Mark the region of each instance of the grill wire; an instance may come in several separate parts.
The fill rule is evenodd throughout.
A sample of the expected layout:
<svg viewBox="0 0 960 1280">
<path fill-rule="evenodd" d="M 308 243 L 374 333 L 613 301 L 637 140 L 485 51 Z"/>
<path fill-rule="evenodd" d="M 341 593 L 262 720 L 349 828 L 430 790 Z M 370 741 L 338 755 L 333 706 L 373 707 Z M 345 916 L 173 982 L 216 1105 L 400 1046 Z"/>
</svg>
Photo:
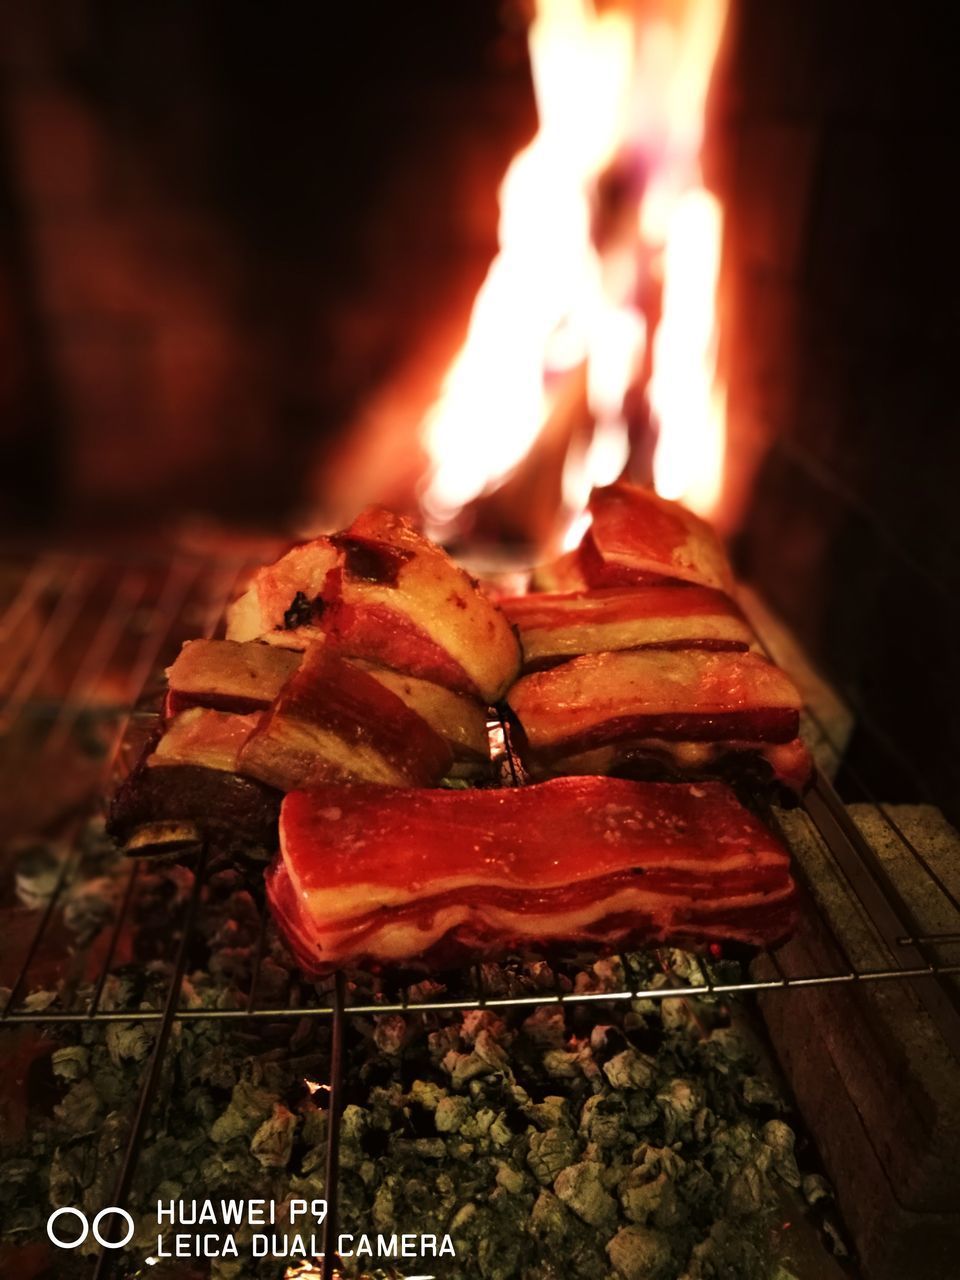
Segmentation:
<svg viewBox="0 0 960 1280">
<path fill-rule="evenodd" d="M 161 688 L 160 673 L 186 638 L 221 634 L 226 605 L 252 565 L 243 559 L 181 554 L 168 558 L 43 554 L 28 561 L 19 556 L 5 566 L 19 582 L 0 616 L 0 739 L 27 723 L 39 738 L 40 757 L 53 770 L 74 729 L 90 721 L 104 729 L 107 748 L 92 792 L 103 800 L 127 771 L 130 731 L 155 721 Z M 485 993 L 479 965 L 463 976 L 470 990 L 462 997 L 440 1000 L 347 1001 L 345 976 L 339 973 L 319 1001 L 274 1005 L 256 999 L 271 921 L 262 907 L 249 991 L 243 1008 L 200 1009 L 181 1006 L 181 995 L 208 870 L 205 850 L 193 867 L 194 881 L 177 926 L 177 941 L 169 980 L 159 1009 L 104 1009 L 100 1005 L 135 898 L 145 862 L 132 860 L 87 1006 L 75 1009 L 68 987 L 60 1001 L 45 1009 L 25 1007 L 29 977 L 81 862 L 79 835 L 90 808 L 73 816 L 62 835 L 68 850 L 24 952 L 0 1018 L 0 1026 L 146 1022 L 159 1025 L 143 1079 L 112 1202 L 125 1206 L 159 1084 L 171 1032 L 176 1021 L 220 1020 L 243 1024 L 265 1019 L 327 1018 L 332 1026 L 326 1188 L 329 1210 L 323 1225 L 323 1280 L 334 1277 L 339 1126 L 343 1102 L 343 1047 L 346 1024 L 352 1016 L 668 998 L 677 994 L 677 987 L 659 986 L 595 992 L 537 990 L 534 994 L 507 996 Z M 819 770 L 802 804 L 836 870 L 896 962 L 886 967 L 858 968 L 840 936 L 822 914 L 819 918 L 838 960 L 834 969 L 789 976 L 774 950 L 759 953 L 769 977 L 717 982 L 708 959 L 699 960 L 706 980 L 698 993 L 731 995 L 824 986 L 912 980 L 917 996 L 953 1053 L 960 1059 L 960 1008 L 950 978 L 960 974 L 960 962 L 943 962 L 934 948 L 960 942 L 960 931 L 932 933 L 922 930 L 828 779 Z M 960 902 L 878 799 L 854 777 L 864 796 L 903 851 L 960 917 Z M 492 741 L 502 744 L 501 770 L 507 783 L 520 781 L 505 726 L 493 726 Z M 94 696 L 101 679 L 120 662 L 123 674 L 121 696 L 108 699 Z M 106 600 L 77 652 L 77 624 L 106 587 Z M 823 720 L 807 711 L 808 722 L 839 758 L 841 753 Z M 94 1263 L 93 1280 L 102 1280 L 111 1267 L 112 1254 L 103 1248 Z M 62 669 L 52 694 L 49 674 L 57 663 Z M 19 635 L 31 618 L 36 626 L 22 641 Z M 817 912 L 807 885 L 807 908 Z"/>
</svg>

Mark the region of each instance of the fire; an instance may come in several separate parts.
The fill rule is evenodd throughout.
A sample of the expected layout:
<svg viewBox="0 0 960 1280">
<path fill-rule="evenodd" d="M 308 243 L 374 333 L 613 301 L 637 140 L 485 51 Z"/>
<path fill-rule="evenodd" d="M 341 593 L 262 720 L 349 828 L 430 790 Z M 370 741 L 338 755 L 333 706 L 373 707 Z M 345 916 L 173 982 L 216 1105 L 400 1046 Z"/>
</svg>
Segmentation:
<svg viewBox="0 0 960 1280">
<path fill-rule="evenodd" d="M 477 297 L 466 340 L 425 423 L 424 441 L 432 466 L 422 501 L 426 515 L 441 526 L 471 500 L 500 483 L 529 451 L 552 407 L 558 376 L 585 361 L 593 323 L 606 309 L 600 258 L 591 241 L 590 186 L 614 154 L 622 135 L 629 99 L 632 35 L 628 17 L 614 10 L 598 15 L 585 0 L 540 0 L 528 39 L 540 128 L 532 141 L 512 162 L 500 188 L 500 250 Z"/>
<path fill-rule="evenodd" d="M 572 435 L 563 474 L 562 504 L 569 524 L 579 522 L 591 486 L 616 480 L 630 460 L 631 438 L 623 403 L 644 369 L 648 337 L 650 282 L 662 275 L 663 315 L 653 339 L 649 402 L 658 437 L 653 476 L 659 492 L 684 499 L 707 514 L 719 494 L 723 449 L 723 399 L 716 386 L 715 298 L 721 227 L 720 207 L 702 188 L 698 165 L 707 87 L 726 13 L 726 0 L 640 0 L 596 7 L 590 0 L 538 0 L 528 39 L 539 123 L 537 135 L 512 161 L 500 188 L 499 251 L 475 300 L 466 338 L 421 429 L 430 467 L 420 500 L 429 525 L 441 534 L 468 503 L 498 488 L 528 454 L 554 408 L 565 377 L 583 368 L 592 435 Z M 635 216 L 624 220 L 621 209 L 601 235 L 596 224 L 601 180 L 615 168 L 622 171 Z"/>
<path fill-rule="evenodd" d="M 649 389 L 650 401 L 659 430 L 653 464 L 654 486 L 661 496 L 682 501 L 706 517 L 715 510 L 721 489 L 725 435 L 724 392 L 716 377 L 716 327 L 714 307 L 719 266 L 722 214 L 717 200 L 701 188 L 695 188 L 681 198 L 671 220 L 665 254 L 662 318 L 654 342 L 653 372 Z"/>
</svg>

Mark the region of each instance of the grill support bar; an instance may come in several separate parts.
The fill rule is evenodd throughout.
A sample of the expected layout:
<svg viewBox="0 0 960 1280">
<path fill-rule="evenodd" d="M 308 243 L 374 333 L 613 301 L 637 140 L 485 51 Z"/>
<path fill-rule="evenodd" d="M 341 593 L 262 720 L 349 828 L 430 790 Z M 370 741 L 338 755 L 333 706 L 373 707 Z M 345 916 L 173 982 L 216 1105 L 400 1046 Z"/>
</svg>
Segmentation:
<svg viewBox="0 0 960 1280">
<path fill-rule="evenodd" d="M 149 1065 L 139 1096 L 135 1115 L 113 1195 L 113 1205 L 122 1208 L 126 1206 L 155 1096 L 165 1062 L 166 1052 L 181 992 L 192 934 L 202 897 L 207 850 L 202 850 L 196 870 L 191 893 L 183 915 L 181 936 Z M 93 1274 L 93 1280 L 100 1280 L 109 1274 L 116 1253 L 101 1246 Z"/>
<path fill-rule="evenodd" d="M 338 1256 L 335 1249 L 337 1238 L 339 1157 L 340 1139 L 340 1125 L 343 1108 L 343 1051 L 345 1012 L 345 977 L 341 970 L 335 974 L 333 997 L 330 1083 L 324 1193 L 327 1203 L 326 1215 L 323 1226 L 322 1280 L 333 1280 Z"/>
<path fill-rule="evenodd" d="M 830 783 L 818 772 L 813 786 L 804 801 L 807 811 L 872 922 L 902 970 L 927 971 L 933 980 L 916 984 L 917 996 L 954 1056 L 960 1061 L 960 1013 L 950 988 L 941 978 L 952 967 L 937 965 L 919 939 L 923 932 Z"/>
</svg>

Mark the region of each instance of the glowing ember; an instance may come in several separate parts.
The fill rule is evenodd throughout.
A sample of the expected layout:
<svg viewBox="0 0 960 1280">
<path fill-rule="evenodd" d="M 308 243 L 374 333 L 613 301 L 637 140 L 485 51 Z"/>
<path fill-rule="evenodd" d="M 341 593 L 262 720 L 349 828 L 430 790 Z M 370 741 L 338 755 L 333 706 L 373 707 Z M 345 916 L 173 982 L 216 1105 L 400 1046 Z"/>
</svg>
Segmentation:
<svg viewBox="0 0 960 1280">
<path fill-rule="evenodd" d="M 565 542 L 573 546 L 590 487 L 617 479 L 630 459 L 630 440 L 623 401 L 641 375 L 646 347 L 650 281 L 662 279 L 662 317 L 654 338 L 649 400 L 658 436 L 654 467 L 656 489 L 709 514 L 719 494 L 723 465 L 723 396 L 716 384 L 715 300 L 722 220 L 719 204 L 702 189 L 698 163 L 707 88 L 726 14 L 727 0 L 678 0 L 666 7 L 643 2 L 595 9 L 591 0 L 538 0 L 528 42 L 539 118 L 538 134 L 512 161 L 500 189 L 500 250 L 475 301 L 467 337 L 422 428 L 430 466 L 421 501 L 428 524 L 439 534 L 469 502 L 498 488 L 529 452 L 556 403 L 565 374 L 584 366 L 592 435 L 572 434 L 563 474 L 562 503 L 569 526 Z M 602 184 L 612 173 L 621 176 L 620 202 L 604 210 Z"/>
</svg>

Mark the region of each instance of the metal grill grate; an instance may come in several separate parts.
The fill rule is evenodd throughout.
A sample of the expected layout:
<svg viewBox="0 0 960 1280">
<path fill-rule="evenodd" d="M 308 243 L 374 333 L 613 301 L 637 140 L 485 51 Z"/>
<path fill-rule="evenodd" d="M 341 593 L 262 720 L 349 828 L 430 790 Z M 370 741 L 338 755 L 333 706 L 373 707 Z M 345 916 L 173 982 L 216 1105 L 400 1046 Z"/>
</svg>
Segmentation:
<svg viewBox="0 0 960 1280">
<path fill-rule="evenodd" d="M 82 864 L 78 837 L 84 818 L 129 767 L 128 748 L 136 725 L 153 722 L 160 690 L 159 672 L 187 637 L 218 634 L 227 602 L 248 567 L 245 560 L 191 556 L 123 561 L 94 556 L 47 555 L 8 563 L 6 582 L 14 584 L 0 618 L 0 737 L 15 741 L 20 733 L 52 778 L 79 725 L 96 724 L 103 753 L 88 791 L 88 805 L 81 805 L 58 834 L 67 848 L 51 893 L 22 952 L 0 1020 L 0 1025 L 146 1021 L 159 1024 L 112 1202 L 125 1204 L 162 1072 L 171 1029 L 176 1021 L 325 1018 L 331 1021 L 332 1037 L 325 1246 L 334 1240 L 344 1025 L 352 1015 L 501 1008 L 602 1001 L 659 1000 L 677 993 L 676 986 L 634 987 L 602 992 L 544 991 L 508 996 L 485 993 L 479 967 L 464 975 L 464 994 L 440 1000 L 347 1001 L 345 977 L 338 975 L 323 996 L 313 990 L 287 1006 L 257 1000 L 271 922 L 263 908 L 248 995 L 242 1008 L 200 1009 L 184 1006 L 181 992 L 206 884 L 207 857 L 202 856 L 176 928 L 176 946 L 169 980 L 159 1009 L 106 1009 L 100 1006 L 137 894 L 144 863 L 132 861 L 86 1005 L 78 1009 L 68 981 L 53 1006 L 36 1010 L 26 1002 L 31 975 L 52 940 L 65 893 Z M 834 864 L 896 962 L 886 967 L 858 968 L 836 932 L 828 929 L 839 961 L 834 968 L 788 976 L 775 951 L 762 953 L 764 977 L 723 981 L 708 961 L 703 963 L 706 995 L 729 995 L 827 985 L 913 980 L 918 997 L 952 1051 L 960 1058 L 960 1014 L 951 977 L 960 974 L 960 962 L 944 962 L 936 948 L 960 941 L 960 904 L 926 858 L 873 796 L 866 796 L 907 855 L 957 913 L 958 932 L 923 932 L 829 781 L 819 772 L 803 804 Z M 503 726 L 493 726 L 508 777 L 519 778 Z M 106 1276 L 112 1256 L 104 1250 L 95 1264 L 94 1278 Z M 334 1275 L 334 1252 L 327 1246 L 322 1275 Z M 818 722 L 820 736 L 829 742 L 829 730 Z"/>
</svg>

